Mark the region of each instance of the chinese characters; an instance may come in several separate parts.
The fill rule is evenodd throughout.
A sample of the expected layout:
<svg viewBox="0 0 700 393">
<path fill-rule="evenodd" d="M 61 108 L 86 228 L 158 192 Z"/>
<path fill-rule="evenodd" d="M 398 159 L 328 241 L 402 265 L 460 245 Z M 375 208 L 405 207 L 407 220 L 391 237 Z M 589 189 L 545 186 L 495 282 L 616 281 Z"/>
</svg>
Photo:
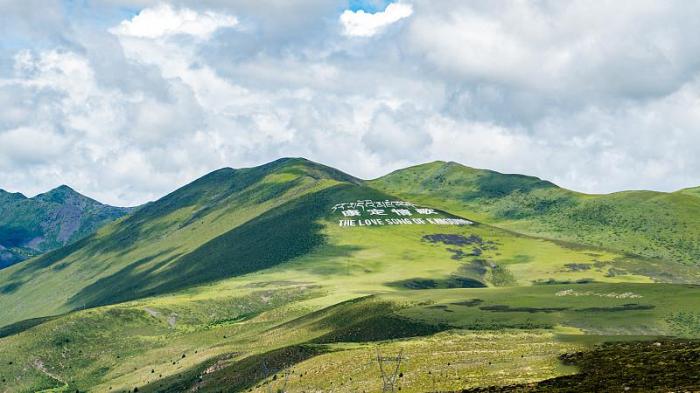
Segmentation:
<svg viewBox="0 0 700 393">
<path fill-rule="evenodd" d="M 344 202 L 335 204 L 331 209 L 332 212 L 341 214 L 343 218 L 339 220 L 339 226 L 344 227 L 367 226 L 400 225 L 424 225 L 428 224 L 439 225 L 470 225 L 474 222 L 460 218 L 441 217 L 441 213 L 431 208 L 419 207 L 410 202 L 404 201 L 394 201 L 386 200 L 382 201 L 366 200 L 359 200 L 352 202 Z"/>
</svg>

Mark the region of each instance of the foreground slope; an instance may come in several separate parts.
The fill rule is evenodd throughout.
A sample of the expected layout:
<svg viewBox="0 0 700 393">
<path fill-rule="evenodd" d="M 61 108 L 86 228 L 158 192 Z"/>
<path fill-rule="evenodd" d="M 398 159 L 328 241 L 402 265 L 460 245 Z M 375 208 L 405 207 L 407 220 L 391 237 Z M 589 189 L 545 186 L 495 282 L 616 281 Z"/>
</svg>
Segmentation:
<svg viewBox="0 0 700 393">
<path fill-rule="evenodd" d="M 190 391 L 268 391 L 267 386 L 280 387 L 285 370 L 295 372 L 288 386 L 291 391 L 377 391 L 380 386 L 377 364 L 372 361 L 378 350 L 392 356 L 402 350 L 409 359 L 403 367 L 402 392 L 426 392 L 435 386 L 445 391 L 481 386 L 527 383 L 574 373 L 578 370 L 559 364 L 559 355 L 581 351 L 600 341 L 665 336 L 700 337 L 697 327 L 700 287 L 680 284 L 626 283 L 598 272 L 566 271 L 567 260 L 584 264 L 616 257 L 596 249 L 569 249 L 556 243 L 512 236 L 485 226 L 441 228 L 412 226 L 343 229 L 322 221 L 327 242 L 308 254 L 270 268 L 165 295 L 74 312 L 35 323 L 36 327 L 15 326 L 0 332 L 0 362 L 6 366 L 0 372 L 8 391 L 33 391 L 58 387 L 68 391 Z M 418 240 L 438 229 L 440 234 L 487 239 L 499 244 L 496 249 L 485 250 L 485 257 L 506 269 L 482 268 L 473 255 L 457 261 L 444 245 Z M 493 284 L 517 277 L 530 270 L 532 279 L 561 274 L 569 283 L 535 285 L 525 280 L 502 288 Z M 595 274 L 608 283 L 578 284 L 579 279 Z M 459 288 L 465 284 L 478 287 L 478 279 L 489 288 Z M 629 276 L 624 279 L 646 281 L 644 276 Z"/>
<path fill-rule="evenodd" d="M 10 193 L 0 189 L 0 269 L 39 254 L 62 247 L 92 233 L 102 226 L 127 214 L 130 209 L 105 205 L 82 195 L 67 186 L 61 186 L 48 192 L 29 198 L 19 193 Z"/>
<path fill-rule="evenodd" d="M 603 195 L 590 195 L 570 191 L 538 178 L 520 175 L 509 175 L 466 167 L 452 162 L 434 162 L 397 171 L 370 182 L 372 186 L 387 192 L 438 206 L 456 214 L 469 215 L 492 224 L 527 234 L 610 248 L 651 258 L 694 264 L 700 263 L 700 199 L 697 189 L 688 189 L 673 193 L 645 191 L 629 191 Z"/>
</svg>

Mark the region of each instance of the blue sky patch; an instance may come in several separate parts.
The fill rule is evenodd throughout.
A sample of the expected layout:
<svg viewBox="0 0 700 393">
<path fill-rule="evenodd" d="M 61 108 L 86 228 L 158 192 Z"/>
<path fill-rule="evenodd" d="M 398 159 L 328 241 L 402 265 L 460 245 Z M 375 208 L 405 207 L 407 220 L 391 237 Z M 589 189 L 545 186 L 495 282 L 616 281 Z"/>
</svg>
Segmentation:
<svg viewBox="0 0 700 393">
<path fill-rule="evenodd" d="M 365 12 L 372 13 L 383 11 L 389 4 L 395 2 L 390 0 L 349 0 L 349 9 L 353 11 L 364 10 Z"/>
</svg>

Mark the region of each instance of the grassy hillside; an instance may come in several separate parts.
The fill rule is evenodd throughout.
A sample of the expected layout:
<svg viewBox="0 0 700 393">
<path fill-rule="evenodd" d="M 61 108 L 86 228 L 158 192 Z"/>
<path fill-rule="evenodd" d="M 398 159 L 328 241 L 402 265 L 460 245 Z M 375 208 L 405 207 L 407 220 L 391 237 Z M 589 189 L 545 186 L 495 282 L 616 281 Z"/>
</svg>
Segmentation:
<svg viewBox="0 0 700 393">
<path fill-rule="evenodd" d="M 672 193 L 633 191 L 602 195 L 587 195 L 560 188 L 551 183 L 537 178 L 519 175 L 506 175 L 491 171 L 469 168 L 456 163 L 434 162 L 397 171 L 371 182 L 371 186 L 412 200 L 437 206 L 456 214 L 469 216 L 488 223 L 527 234 L 610 248 L 647 257 L 691 264 L 700 263 L 700 244 L 696 241 L 700 236 L 700 199 L 696 188 Z"/>
<path fill-rule="evenodd" d="M 339 269 L 362 258 L 364 254 L 349 253 L 362 247 L 377 250 L 369 257 L 384 270 L 398 263 L 395 268 L 416 271 L 404 263 L 415 259 L 417 264 L 438 265 L 443 259 L 449 268 L 440 275 L 432 271 L 402 279 L 394 272 L 377 283 L 403 288 L 440 288 L 444 287 L 530 285 L 582 280 L 608 282 L 627 281 L 698 282 L 698 268 L 678 264 L 649 261 L 619 253 L 526 237 L 481 224 L 465 226 L 423 225 L 396 225 L 346 228 L 337 226 L 343 216 L 331 207 L 342 201 L 370 200 L 382 201 L 396 198 L 365 186 L 358 180 L 333 170 L 304 160 L 288 159 L 249 169 L 225 169 L 214 172 L 139 210 L 125 219 L 102 229 L 94 235 L 72 245 L 0 272 L 0 306 L 5 310 L 0 317 L 0 325 L 90 307 L 115 303 L 155 295 L 264 269 L 304 256 L 318 259 L 315 268 Z M 331 249 L 319 247 L 330 243 L 339 244 Z M 327 265 L 337 260 L 336 254 L 342 257 L 337 265 Z"/>
<path fill-rule="evenodd" d="M 92 233 L 102 226 L 127 214 L 130 209 L 108 206 L 86 197 L 66 186 L 62 186 L 29 199 L 20 193 L 9 193 L 0 189 L 0 269 L 36 255 L 58 248 L 82 238 Z"/>
<path fill-rule="evenodd" d="M 678 191 L 677 193 L 681 194 L 690 195 L 698 197 L 700 197 L 700 187 L 696 187 L 694 188 L 689 188 Z"/>
<path fill-rule="evenodd" d="M 218 170 L 69 246 L 0 272 L 0 392 L 53 391 L 177 392 L 188 391 L 268 391 L 286 387 L 288 391 L 373 392 L 381 389 L 377 355 L 405 354 L 399 384 L 405 392 L 452 391 L 490 387 L 517 389 L 554 378 L 576 378 L 579 372 L 591 373 L 590 365 L 611 353 L 596 346 L 607 341 L 641 342 L 670 336 L 683 340 L 700 338 L 700 266 L 680 260 L 638 256 L 607 244 L 601 246 L 533 236 L 493 226 L 490 221 L 514 227 L 527 219 L 492 218 L 500 203 L 516 193 L 589 199 L 534 178 L 489 174 L 468 168 L 446 176 L 449 187 L 425 183 L 412 194 L 403 191 L 414 179 L 366 182 L 304 159 L 285 159 L 255 168 Z M 637 349 L 647 344 L 631 344 L 617 354 L 640 374 L 656 366 L 641 361 Z M 685 359 L 686 340 L 662 359 Z M 669 391 L 695 382 L 680 378 L 677 386 L 664 385 Z M 561 355 L 576 354 L 577 362 L 562 363 Z M 454 165 L 431 164 L 435 174 Z M 523 207 L 513 207 L 531 219 L 537 215 Z M 455 202 L 463 192 L 473 200 Z M 403 197 L 418 204 L 404 204 Z"/>
<path fill-rule="evenodd" d="M 181 392 L 197 387 L 201 391 L 219 391 L 224 385 L 231 391 L 267 392 L 267 386 L 280 387 L 285 373 L 290 372 L 289 391 L 377 391 L 381 385 L 375 354 L 395 355 L 401 350 L 408 359 L 402 367 L 402 391 L 423 392 L 435 387 L 447 391 L 480 386 L 522 384 L 575 373 L 577 368 L 560 364 L 559 355 L 587 350 L 600 341 L 652 339 L 670 335 L 692 338 L 700 336 L 696 323 L 700 287 L 674 284 L 628 284 L 622 283 L 555 285 L 529 287 L 392 290 L 365 282 L 363 271 L 373 265 L 368 261 L 352 267 L 346 273 L 317 271 L 314 260 L 303 258 L 272 269 L 171 295 L 74 312 L 0 339 L 3 387 L 7 391 L 29 391 L 57 388 L 61 391 L 155 391 Z M 398 275 L 408 278 L 414 272 Z"/>
<path fill-rule="evenodd" d="M 651 282 L 653 278 L 642 274 L 609 275 L 610 268 L 627 269 L 644 262 L 606 251 L 531 238 L 484 225 L 439 227 L 417 225 L 339 228 L 332 218 L 318 220 L 323 242 L 311 252 L 266 269 L 161 296 L 74 312 L 35 325 L 10 327 L 12 334 L 0 340 L 0 363 L 14 362 L 3 374 L 21 378 L 7 386 L 16 391 L 65 386 L 65 391 L 131 391 L 185 391 L 197 385 L 203 391 L 214 391 L 229 385 L 232 391 L 267 391 L 267 384 L 279 385 L 284 369 L 296 371 L 288 385 L 296 390 L 351 391 L 375 391 L 379 385 L 378 368 L 372 361 L 378 343 L 383 353 L 395 354 L 402 348 L 410 358 L 404 369 L 403 390 L 421 392 L 431 388 L 434 374 L 437 387 L 454 389 L 504 383 L 524 383 L 574 373 L 576 369 L 560 365 L 558 355 L 587 349 L 591 344 L 616 337 L 699 336 L 696 328 L 698 288 L 681 284 L 637 284 L 624 282 Z M 688 272 L 668 271 L 669 276 L 685 277 Z"/>
<path fill-rule="evenodd" d="M 0 306 L 4 311 L 0 316 L 0 324 L 82 308 L 112 303 L 165 292 L 268 267 L 308 252 L 321 242 L 314 219 L 323 210 L 308 208 L 314 204 L 325 204 L 328 190 L 341 190 L 345 187 L 355 186 L 356 180 L 335 170 L 303 160 L 285 159 L 255 168 L 237 170 L 227 169 L 216 171 L 138 210 L 123 220 L 103 228 L 95 234 L 69 246 L 4 270 L 0 274 Z"/>
</svg>

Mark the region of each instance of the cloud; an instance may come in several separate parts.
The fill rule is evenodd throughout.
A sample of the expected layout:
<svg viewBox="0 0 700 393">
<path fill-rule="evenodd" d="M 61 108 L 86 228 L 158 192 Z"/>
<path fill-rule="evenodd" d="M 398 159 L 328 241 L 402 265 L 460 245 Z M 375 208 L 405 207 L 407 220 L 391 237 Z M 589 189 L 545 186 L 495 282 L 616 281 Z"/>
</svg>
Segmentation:
<svg viewBox="0 0 700 393">
<path fill-rule="evenodd" d="M 181 34 L 193 36 L 202 39 L 207 39 L 216 31 L 221 28 L 228 28 L 236 26 L 239 22 L 236 17 L 210 11 L 198 12 L 187 8 L 175 9 L 166 3 L 150 8 L 145 8 L 130 20 L 125 20 L 111 30 L 114 34 L 135 37 L 152 39 L 172 36 Z"/>
<path fill-rule="evenodd" d="M 387 5 L 387 1 L 298 0 L 189 1 L 107 0 L 62 6 L 52 3 L 45 13 L 35 13 L 38 2 L 0 2 L 0 165 L 0 188 L 34 194 L 64 183 L 110 204 L 131 205 L 154 199 L 212 170 L 225 166 L 248 167 L 284 156 L 305 156 L 368 179 L 408 165 L 435 160 L 452 160 L 476 167 L 536 175 L 580 191 L 605 192 L 634 188 L 669 190 L 700 184 L 700 159 L 695 151 L 700 142 L 700 57 L 700 30 L 694 17 L 700 12 L 700 4 L 684 1 L 657 2 L 644 0 L 597 3 L 581 0 L 564 3 L 550 1 L 450 0 L 405 0 Z"/>
<path fill-rule="evenodd" d="M 23 165 L 34 165 L 44 163 L 48 163 L 61 158 L 61 154 L 69 142 L 69 138 L 59 134 L 53 130 L 46 128 L 35 128 L 22 127 L 0 132 L 0 167 L 8 166 L 12 167 L 18 164 Z"/>
<path fill-rule="evenodd" d="M 346 10 L 342 13 L 339 20 L 343 27 L 343 32 L 346 36 L 355 37 L 370 37 L 375 35 L 388 26 L 402 19 L 409 17 L 413 12 L 413 8 L 410 4 L 402 3 L 390 3 L 383 12 L 369 13 L 361 9 L 356 11 Z"/>
<path fill-rule="evenodd" d="M 426 122 L 429 118 L 429 114 L 419 112 L 410 105 L 406 104 L 398 108 L 393 109 L 385 105 L 378 108 L 373 114 L 369 128 L 362 138 L 363 143 L 369 151 L 376 155 L 380 161 L 389 162 L 403 161 L 410 157 L 423 157 L 433 142 L 431 136 L 427 131 L 427 126 Z"/>
<path fill-rule="evenodd" d="M 474 83 L 489 83 L 517 92 L 521 90 L 532 91 L 545 98 L 554 95 L 573 100 L 578 96 L 585 100 L 626 97 L 644 98 L 667 94 L 680 87 L 697 68 L 700 57 L 700 43 L 686 38 L 694 29 L 685 13 L 700 11 L 700 4 L 644 1 L 630 3 L 625 1 L 608 3 L 604 6 L 594 2 L 574 1 L 565 3 L 526 1 L 514 2 L 475 2 L 447 1 L 437 8 L 432 1 L 416 1 L 416 15 L 408 27 L 405 48 L 423 58 L 446 78 Z M 668 23 L 676 26 L 669 30 Z"/>
</svg>

